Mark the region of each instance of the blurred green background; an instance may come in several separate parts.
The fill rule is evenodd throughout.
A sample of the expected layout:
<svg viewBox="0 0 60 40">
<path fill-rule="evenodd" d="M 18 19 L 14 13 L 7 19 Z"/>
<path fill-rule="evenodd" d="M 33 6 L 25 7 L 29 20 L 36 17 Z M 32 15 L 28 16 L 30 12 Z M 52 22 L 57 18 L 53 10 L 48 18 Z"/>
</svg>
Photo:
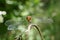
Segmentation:
<svg viewBox="0 0 60 40">
<path fill-rule="evenodd" d="M 26 19 L 27 16 L 31 16 L 32 18 L 31 22 L 34 24 L 39 25 L 40 30 L 41 28 L 42 34 L 45 40 L 60 40 L 60 0 L 0 0 L 0 40 L 16 40 L 14 38 L 18 35 L 24 32 L 28 27 L 28 23 Z M 25 32 L 22 38 L 24 40 L 41 40 L 41 36 L 40 38 L 38 31 L 33 28 L 32 28 L 30 32 L 26 35 Z"/>
</svg>

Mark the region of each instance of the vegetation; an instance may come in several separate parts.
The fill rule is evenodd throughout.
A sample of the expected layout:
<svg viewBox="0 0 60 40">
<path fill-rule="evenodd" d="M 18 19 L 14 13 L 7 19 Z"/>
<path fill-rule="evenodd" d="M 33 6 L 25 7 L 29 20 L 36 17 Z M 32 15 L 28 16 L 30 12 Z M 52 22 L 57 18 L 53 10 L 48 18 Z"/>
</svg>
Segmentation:
<svg viewBox="0 0 60 40">
<path fill-rule="evenodd" d="M 39 31 L 41 31 L 43 36 L 45 40 L 60 40 L 60 30 L 59 32 L 60 28 L 60 0 L 0 0 L 0 40 L 16 40 L 14 39 L 19 37 L 19 35 L 23 34 L 22 37 L 22 39 L 20 40 L 41 40 L 41 35 L 40 37 L 38 31 L 34 28 L 33 28 L 28 32 L 25 33 L 25 32 L 28 28 L 29 23 L 26 18 L 27 16 L 31 16 L 32 20 L 31 18 L 31 24 L 35 24 L 39 26 L 37 27 L 42 30 Z"/>
</svg>

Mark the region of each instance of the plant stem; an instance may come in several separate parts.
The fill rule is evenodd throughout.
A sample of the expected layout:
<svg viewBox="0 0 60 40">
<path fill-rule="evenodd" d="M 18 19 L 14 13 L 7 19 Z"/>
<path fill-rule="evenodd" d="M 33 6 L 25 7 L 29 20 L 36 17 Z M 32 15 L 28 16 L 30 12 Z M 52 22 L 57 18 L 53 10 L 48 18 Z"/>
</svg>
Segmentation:
<svg viewBox="0 0 60 40">
<path fill-rule="evenodd" d="M 28 26 L 28 30 L 29 32 L 33 25 L 36 29 L 37 29 L 41 37 L 41 40 L 44 40 L 41 30 L 39 30 L 38 26 L 33 24 L 31 24 Z"/>
</svg>

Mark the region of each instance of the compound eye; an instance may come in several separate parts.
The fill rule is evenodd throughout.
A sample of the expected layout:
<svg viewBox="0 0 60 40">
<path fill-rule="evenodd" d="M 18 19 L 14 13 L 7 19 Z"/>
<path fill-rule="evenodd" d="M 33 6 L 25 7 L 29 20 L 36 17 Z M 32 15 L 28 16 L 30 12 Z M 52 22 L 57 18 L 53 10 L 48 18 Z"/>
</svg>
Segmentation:
<svg viewBox="0 0 60 40">
<path fill-rule="evenodd" d="M 29 23 L 31 20 L 31 16 L 27 16 L 27 18 L 26 18 Z"/>
</svg>

